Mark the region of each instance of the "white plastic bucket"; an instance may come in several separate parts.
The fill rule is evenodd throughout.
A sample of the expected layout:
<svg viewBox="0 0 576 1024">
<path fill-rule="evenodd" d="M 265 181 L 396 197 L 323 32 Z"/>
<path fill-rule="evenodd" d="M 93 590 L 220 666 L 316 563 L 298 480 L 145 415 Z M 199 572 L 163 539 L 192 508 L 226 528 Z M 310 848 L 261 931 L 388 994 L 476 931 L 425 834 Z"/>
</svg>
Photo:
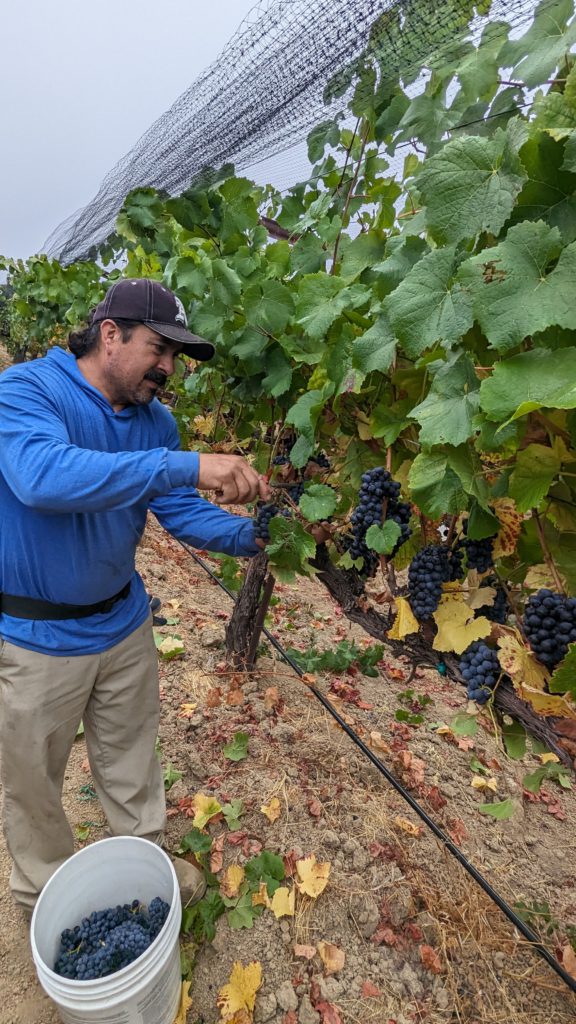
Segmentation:
<svg viewBox="0 0 576 1024">
<path fill-rule="evenodd" d="M 38 900 L 31 922 L 31 939 L 32 953 L 40 984 L 57 1005 L 64 1024 L 173 1024 L 179 1007 L 181 988 L 179 937 L 181 918 L 181 901 L 176 875 L 170 859 L 160 847 L 146 840 L 132 837 L 113 837 L 95 843 L 81 850 L 60 866 L 45 886 Z M 93 911 L 128 903 L 137 898 L 147 905 L 156 895 L 166 901 L 170 907 L 167 919 L 160 933 L 144 953 L 128 966 L 106 977 L 87 981 L 66 979 L 52 970 L 59 951 L 61 932 L 78 924 Z"/>
</svg>

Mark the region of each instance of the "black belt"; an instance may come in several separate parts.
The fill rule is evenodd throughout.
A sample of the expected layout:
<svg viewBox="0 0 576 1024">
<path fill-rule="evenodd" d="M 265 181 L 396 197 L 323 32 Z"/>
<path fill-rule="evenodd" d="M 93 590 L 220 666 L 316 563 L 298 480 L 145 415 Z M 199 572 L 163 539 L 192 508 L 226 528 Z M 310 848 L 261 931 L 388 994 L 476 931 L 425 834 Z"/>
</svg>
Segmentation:
<svg viewBox="0 0 576 1024">
<path fill-rule="evenodd" d="M 58 604 L 26 597 L 0 593 L 0 612 L 18 618 L 34 620 L 60 620 L 82 618 L 96 614 L 109 612 L 117 602 L 127 597 L 130 590 L 131 580 L 115 595 L 103 601 L 88 605 Z"/>
</svg>

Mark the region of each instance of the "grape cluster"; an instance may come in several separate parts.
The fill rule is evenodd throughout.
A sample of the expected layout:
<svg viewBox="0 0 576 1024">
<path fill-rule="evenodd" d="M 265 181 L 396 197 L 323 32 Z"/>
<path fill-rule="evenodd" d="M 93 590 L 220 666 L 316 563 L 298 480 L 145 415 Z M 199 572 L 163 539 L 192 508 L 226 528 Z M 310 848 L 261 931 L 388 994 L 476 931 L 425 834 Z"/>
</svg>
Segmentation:
<svg viewBox="0 0 576 1024">
<path fill-rule="evenodd" d="M 419 551 L 412 560 L 408 572 L 409 601 L 415 617 L 420 621 L 427 621 L 436 610 L 439 604 L 442 593 L 442 584 L 449 581 L 451 577 L 451 554 L 448 549 L 439 545 L 428 545 Z"/>
<path fill-rule="evenodd" d="M 305 487 L 304 482 L 301 481 L 294 484 L 288 488 L 288 492 L 289 496 L 296 505 L 299 501 L 304 492 Z"/>
<path fill-rule="evenodd" d="M 544 587 L 529 598 L 524 611 L 524 630 L 537 659 L 552 670 L 565 657 L 569 644 L 576 642 L 576 598 L 567 598 Z"/>
<path fill-rule="evenodd" d="M 411 535 L 409 523 L 411 513 L 409 504 L 399 501 L 400 484 L 392 479 L 391 474 L 381 466 L 362 474 L 358 505 L 351 515 L 352 531 L 352 539 L 349 545 L 349 553 L 354 560 L 362 558 L 364 563 L 361 572 L 362 576 L 369 577 L 375 574 L 379 561 L 378 555 L 367 547 L 365 540 L 366 533 L 372 524 L 382 525 L 383 505 L 386 501 L 386 520 L 393 520 L 400 526 L 401 534 L 394 548 L 388 557 L 392 558 Z"/>
<path fill-rule="evenodd" d="M 275 504 L 258 503 L 256 510 L 256 514 L 254 518 L 254 527 L 255 537 L 266 542 L 270 540 L 270 536 L 269 527 L 271 519 L 278 515 L 280 515 L 286 518 L 291 518 L 292 514 L 289 509 L 280 510 Z"/>
<path fill-rule="evenodd" d="M 310 457 L 309 461 L 315 464 L 321 469 L 330 470 L 331 464 L 325 453 L 322 451 L 315 455 Z"/>
<path fill-rule="evenodd" d="M 496 593 L 492 606 L 486 605 L 481 607 L 476 610 L 475 617 L 483 616 L 493 622 L 500 624 L 505 624 L 508 616 L 508 602 L 506 592 L 495 577 L 489 577 L 485 582 L 487 586 L 495 587 Z"/>
<path fill-rule="evenodd" d="M 465 539 L 463 545 L 466 551 L 467 563 L 468 570 L 477 570 L 480 574 L 487 571 L 493 566 L 493 546 L 496 535 L 479 540 Z M 467 519 L 463 524 L 464 534 L 467 530 Z"/>
<path fill-rule="evenodd" d="M 61 934 L 59 953 L 54 966 L 55 972 L 64 977 L 76 980 L 91 980 L 104 977 L 130 964 L 144 952 L 161 931 L 169 912 L 169 905 L 159 897 L 155 897 L 147 908 L 136 899 L 130 904 L 93 912 L 72 929 L 65 929 Z"/>
<path fill-rule="evenodd" d="M 501 670 L 496 651 L 488 646 L 482 641 L 475 641 L 466 649 L 460 659 L 460 669 L 463 677 L 467 684 L 467 694 L 468 698 L 482 704 L 486 703 L 501 674 Z"/>
</svg>

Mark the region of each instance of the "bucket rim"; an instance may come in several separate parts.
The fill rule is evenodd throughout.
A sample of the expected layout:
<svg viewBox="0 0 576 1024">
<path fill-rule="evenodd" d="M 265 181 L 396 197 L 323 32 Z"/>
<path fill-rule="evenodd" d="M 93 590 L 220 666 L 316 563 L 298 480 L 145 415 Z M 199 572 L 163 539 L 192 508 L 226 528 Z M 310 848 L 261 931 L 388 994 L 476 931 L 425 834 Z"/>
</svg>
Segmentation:
<svg viewBox="0 0 576 1024">
<path fill-rule="evenodd" d="M 72 986 L 79 991 L 84 987 L 110 984 L 111 979 L 121 980 L 141 959 L 157 949 L 157 944 L 164 936 L 167 928 L 180 908 L 180 899 L 178 881 L 172 862 L 165 850 L 157 844 L 141 837 L 125 836 L 114 836 L 96 841 L 77 851 L 57 868 L 48 881 L 41 892 L 34 909 L 30 925 L 30 940 L 34 963 L 38 972 L 43 973 L 52 980 L 65 988 Z M 164 857 L 170 870 L 174 888 L 174 896 L 165 922 L 160 932 L 141 955 L 124 967 L 100 978 L 92 979 L 71 979 L 57 973 L 48 965 L 40 954 L 35 939 L 35 925 L 42 898 L 53 880 L 69 865 L 71 860 L 80 857 L 95 847 L 116 842 L 120 840 L 134 842 L 152 847 Z"/>
</svg>

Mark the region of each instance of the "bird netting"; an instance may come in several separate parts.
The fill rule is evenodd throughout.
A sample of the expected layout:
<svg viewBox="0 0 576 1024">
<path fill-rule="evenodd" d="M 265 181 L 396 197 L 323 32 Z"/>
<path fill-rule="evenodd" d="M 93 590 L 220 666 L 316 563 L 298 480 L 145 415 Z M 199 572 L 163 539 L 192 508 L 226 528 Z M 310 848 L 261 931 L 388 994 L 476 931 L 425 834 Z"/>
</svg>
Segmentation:
<svg viewBox="0 0 576 1024">
<path fill-rule="evenodd" d="M 136 187 L 153 187 L 176 196 L 191 185 L 205 167 L 217 167 L 230 162 L 240 171 L 303 140 L 312 126 L 346 108 L 356 62 L 367 50 L 374 56 L 385 78 L 412 77 L 447 53 L 463 27 L 469 24 L 472 36 L 484 22 L 488 11 L 490 19 L 502 18 L 515 27 L 530 19 L 535 0 L 494 0 L 475 4 L 468 0 L 260 0 L 218 57 L 150 128 L 106 176 L 97 194 L 80 212 L 64 221 L 46 242 L 46 251 L 66 263 L 83 257 L 109 235 L 126 194 Z"/>
</svg>

